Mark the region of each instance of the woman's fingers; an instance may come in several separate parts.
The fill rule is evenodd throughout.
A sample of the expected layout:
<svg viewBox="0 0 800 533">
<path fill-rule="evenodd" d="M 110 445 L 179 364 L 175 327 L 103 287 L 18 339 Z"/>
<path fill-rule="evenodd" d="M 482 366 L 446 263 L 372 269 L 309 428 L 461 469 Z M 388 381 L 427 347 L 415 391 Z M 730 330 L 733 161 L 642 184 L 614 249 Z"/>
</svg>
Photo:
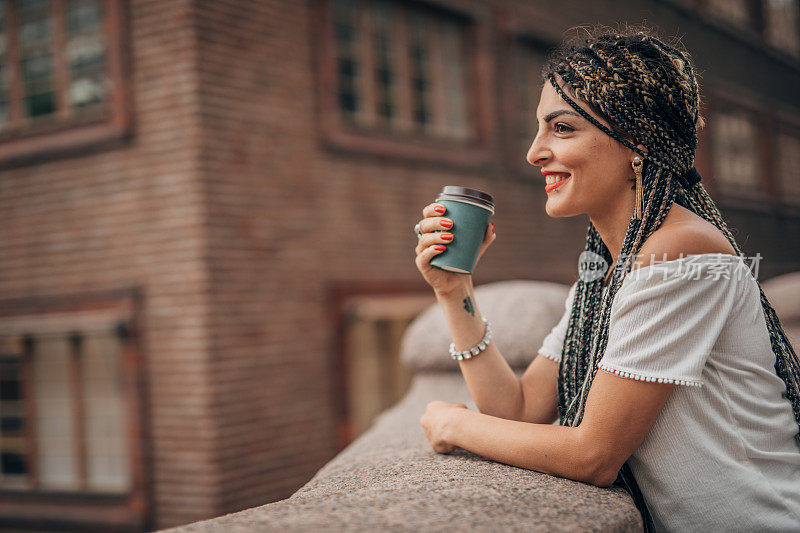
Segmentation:
<svg viewBox="0 0 800 533">
<path fill-rule="evenodd" d="M 437 231 L 446 231 L 452 229 L 454 225 L 453 221 L 449 218 L 436 216 L 438 217 L 433 217 L 425 218 L 419 221 L 419 226 L 420 232 L 424 234 Z"/>
<path fill-rule="evenodd" d="M 439 217 L 443 215 L 446 211 L 446 207 L 444 205 L 437 203 L 432 203 L 423 208 L 422 213 L 424 217 Z"/>
<path fill-rule="evenodd" d="M 442 244 L 437 244 L 426 247 L 416 255 L 415 263 L 420 271 L 424 271 L 431 266 L 429 264 L 433 257 L 443 252 L 446 248 L 446 246 Z"/>
<path fill-rule="evenodd" d="M 418 243 L 414 253 L 418 254 L 422 251 L 430 246 L 437 244 L 441 244 L 446 245 L 453 241 L 453 234 L 445 232 L 434 232 L 430 233 L 423 233 L 422 237 L 418 239 Z"/>
</svg>

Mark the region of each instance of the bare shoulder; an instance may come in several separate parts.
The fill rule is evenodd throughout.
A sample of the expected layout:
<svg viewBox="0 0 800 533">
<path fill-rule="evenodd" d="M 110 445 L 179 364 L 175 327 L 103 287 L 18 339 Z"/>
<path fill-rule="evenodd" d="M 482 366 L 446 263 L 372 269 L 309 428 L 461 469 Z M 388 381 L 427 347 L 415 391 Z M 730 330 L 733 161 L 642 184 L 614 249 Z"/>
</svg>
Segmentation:
<svg viewBox="0 0 800 533">
<path fill-rule="evenodd" d="M 699 216 L 676 204 L 672 209 L 679 208 L 683 212 L 677 211 L 672 219 L 668 216 L 662 225 L 644 243 L 637 258 L 635 266 L 640 267 L 649 265 L 657 261 L 668 261 L 691 255 L 713 253 L 735 255 L 735 251 L 723 234 L 717 227 Z"/>
</svg>

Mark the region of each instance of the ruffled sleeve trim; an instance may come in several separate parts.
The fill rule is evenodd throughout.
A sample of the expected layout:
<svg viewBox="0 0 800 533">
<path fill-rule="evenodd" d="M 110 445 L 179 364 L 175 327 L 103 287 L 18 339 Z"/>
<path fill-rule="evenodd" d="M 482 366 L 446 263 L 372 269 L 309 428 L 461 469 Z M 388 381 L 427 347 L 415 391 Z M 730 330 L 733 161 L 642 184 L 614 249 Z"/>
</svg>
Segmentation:
<svg viewBox="0 0 800 533">
<path fill-rule="evenodd" d="M 703 381 L 692 379 L 685 379 L 651 376 L 647 376 L 642 374 L 619 369 L 615 368 L 607 363 L 602 362 L 597 366 L 601 369 L 619 376 L 625 378 L 648 382 L 671 383 L 678 385 L 701 387 L 703 386 Z"/>
<path fill-rule="evenodd" d="M 561 359 L 560 354 L 555 354 L 543 347 L 539 350 L 538 354 L 556 362 L 560 362 Z"/>
</svg>

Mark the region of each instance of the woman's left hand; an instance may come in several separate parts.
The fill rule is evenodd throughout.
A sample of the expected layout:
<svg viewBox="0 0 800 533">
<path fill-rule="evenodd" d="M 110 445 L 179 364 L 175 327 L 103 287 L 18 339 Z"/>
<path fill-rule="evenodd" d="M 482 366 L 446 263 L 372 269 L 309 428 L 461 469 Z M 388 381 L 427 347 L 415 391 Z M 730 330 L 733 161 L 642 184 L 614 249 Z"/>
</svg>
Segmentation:
<svg viewBox="0 0 800 533">
<path fill-rule="evenodd" d="M 427 406 L 424 415 L 421 417 L 420 422 L 433 449 L 438 453 L 451 453 L 457 446 L 448 440 L 450 433 L 450 425 L 452 421 L 452 417 L 455 409 L 467 409 L 466 405 L 462 403 L 455 404 L 442 401 L 432 401 Z"/>
</svg>

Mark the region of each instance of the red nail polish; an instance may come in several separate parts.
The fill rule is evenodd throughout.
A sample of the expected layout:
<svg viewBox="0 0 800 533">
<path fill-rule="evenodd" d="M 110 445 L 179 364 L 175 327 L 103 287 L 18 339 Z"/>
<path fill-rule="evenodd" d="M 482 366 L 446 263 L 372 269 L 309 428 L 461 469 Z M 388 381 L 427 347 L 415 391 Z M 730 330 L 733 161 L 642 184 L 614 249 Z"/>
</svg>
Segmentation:
<svg viewBox="0 0 800 533">
<path fill-rule="evenodd" d="M 440 225 L 446 229 L 449 229 L 453 226 L 453 222 L 448 220 L 442 220 L 440 223 Z"/>
<path fill-rule="evenodd" d="M 445 241 L 451 241 L 453 238 L 453 234 L 449 233 L 443 233 L 439 236 Z"/>
<path fill-rule="evenodd" d="M 446 250 L 446 246 L 441 244 L 439 245 L 434 246 L 434 249 L 437 251 L 442 251 Z"/>
<path fill-rule="evenodd" d="M 438 205 L 434 207 L 434 211 L 435 211 L 440 214 L 443 214 L 446 210 L 446 208 L 444 206 Z"/>
<path fill-rule="evenodd" d="M 495 230 L 495 224 L 493 223 L 491 224 L 492 228 L 492 232 L 496 231 Z"/>
</svg>

